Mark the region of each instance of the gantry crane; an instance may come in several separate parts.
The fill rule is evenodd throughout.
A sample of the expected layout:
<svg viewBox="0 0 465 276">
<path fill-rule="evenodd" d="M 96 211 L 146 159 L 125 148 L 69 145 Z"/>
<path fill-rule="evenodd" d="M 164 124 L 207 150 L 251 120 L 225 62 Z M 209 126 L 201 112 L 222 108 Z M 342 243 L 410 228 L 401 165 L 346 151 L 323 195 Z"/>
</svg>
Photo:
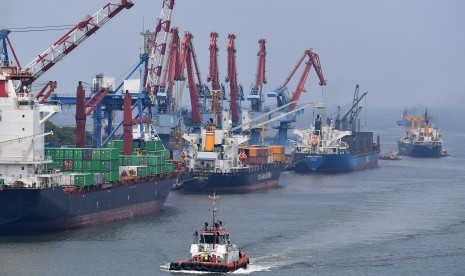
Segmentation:
<svg viewBox="0 0 465 276">
<path fill-rule="evenodd" d="M 312 66 L 314 67 L 320 81 L 318 85 L 322 86 L 326 85 L 326 80 L 324 79 L 322 71 L 318 54 L 314 53 L 311 49 L 307 49 L 299 60 L 298 62 L 284 82 L 277 90 L 268 93 L 268 96 L 276 98 L 278 107 L 290 102 L 293 104 L 289 105 L 289 110 L 294 110 L 300 98 L 301 94 L 304 90 L 305 84 L 309 74 Z M 291 123 L 295 122 L 296 118 L 295 113 L 293 116 L 289 116 L 284 119 L 280 121 L 278 128 L 278 139 L 277 143 L 282 144 L 287 144 L 287 133 Z M 308 60 L 304 69 L 301 77 L 296 88 L 291 97 L 289 97 L 288 93 L 288 89 L 287 85 L 305 59 L 308 56 Z"/>
<path fill-rule="evenodd" d="M 262 111 L 262 107 L 264 100 L 263 93 L 262 89 L 264 84 L 266 84 L 266 78 L 265 74 L 266 72 L 265 68 L 266 62 L 266 40 L 261 38 L 258 42 L 259 46 L 259 51 L 257 55 L 258 57 L 258 62 L 256 76 L 255 84 L 251 89 L 250 93 L 247 98 L 247 99 L 251 101 L 251 111 L 258 112 Z"/>
</svg>

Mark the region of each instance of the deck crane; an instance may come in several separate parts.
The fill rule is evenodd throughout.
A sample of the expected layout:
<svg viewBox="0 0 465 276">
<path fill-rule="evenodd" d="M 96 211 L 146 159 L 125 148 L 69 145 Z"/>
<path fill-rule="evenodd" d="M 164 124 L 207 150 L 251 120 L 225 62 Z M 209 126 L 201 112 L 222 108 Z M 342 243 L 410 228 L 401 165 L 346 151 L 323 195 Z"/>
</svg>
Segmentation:
<svg viewBox="0 0 465 276">
<path fill-rule="evenodd" d="M 290 110 L 294 110 L 300 98 L 301 94 L 304 90 L 304 87 L 312 66 L 314 67 L 320 81 L 319 85 L 321 86 L 326 85 L 326 81 L 323 76 L 319 58 L 319 55 L 313 52 L 312 49 L 306 49 L 304 53 L 283 84 L 276 90 L 272 92 L 268 93 L 268 96 L 276 98 L 278 107 L 290 102 L 294 102 L 289 107 Z M 296 119 L 295 114 L 293 116 L 289 116 L 284 119 L 280 121 L 278 128 L 278 144 L 287 144 L 287 132 L 292 122 L 295 122 Z M 289 98 L 287 85 L 305 59 L 308 56 L 308 60 L 305 67 L 296 89 L 290 98 Z"/>
<path fill-rule="evenodd" d="M 335 122 L 335 129 L 342 130 L 350 130 L 354 131 L 355 129 L 355 124 L 354 124 L 359 114 L 362 109 L 362 106 L 358 106 L 359 102 L 366 96 L 368 92 L 363 93 L 360 97 L 359 94 L 359 86 L 357 83 L 354 94 L 353 101 L 351 108 L 346 112 L 342 118 L 339 118 L 339 113 L 337 116 Z"/>
<path fill-rule="evenodd" d="M 55 90 L 57 87 L 57 82 L 55 81 L 48 81 L 35 96 L 36 100 L 40 100 L 39 101 L 40 104 L 44 104 L 45 102 Z"/>
<path fill-rule="evenodd" d="M 93 15 L 88 17 L 77 24 L 70 30 L 23 68 L 20 68 L 19 61 L 15 56 L 17 67 L 11 68 L 10 80 L 20 80 L 21 82 L 17 89 L 21 89 L 25 86 L 29 86 L 37 79 L 65 57 L 110 20 L 124 9 L 130 9 L 134 4 L 128 0 L 121 0 L 121 2 L 117 4 L 110 3 L 105 4 L 102 8 Z M 7 40 L 10 45 L 10 48 L 13 49 L 11 43 Z"/>
<path fill-rule="evenodd" d="M 187 78 L 190 97 L 191 104 L 192 114 L 191 120 L 194 127 L 200 127 L 202 120 L 200 111 L 199 94 L 199 90 L 204 86 L 202 82 L 199 68 L 192 40 L 193 36 L 191 33 L 187 32 L 181 43 L 182 47 L 181 60 L 181 72 L 184 72 L 185 68 L 187 72 Z M 195 75 L 193 74 L 195 69 Z M 197 79 L 197 84 L 196 81 L 196 77 Z"/>
<path fill-rule="evenodd" d="M 236 49 L 234 44 L 236 37 L 234 34 L 228 34 L 228 44 L 227 48 L 228 56 L 228 68 L 227 73 L 226 82 L 229 82 L 230 86 L 230 108 L 232 116 L 232 120 L 233 124 L 237 124 L 239 121 L 239 107 L 237 101 L 239 97 L 239 93 L 240 93 L 237 79 L 236 56 Z"/>
<path fill-rule="evenodd" d="M 209 71 L 209 75 L 206 82 L 211 82 L 211 97 L 212 105 L 211 109 L 213 114 L 214 124 L 217 125 L 221 122 L 221 118 L 222 103 L 224 95 L 222 87 L 219 80 L 218 59 L 218 51 L 219 49 L 217 45 L 218 34 L 215 32 L 211 32 L 210 37 L 209 53 L 210 55 L 209 62 L 210 60 Z"/>
<path fill-rule="evenodd" d="M 262 111 L 262 106 L 264 101 L 262 88 L 264 83 L 266 84 L 265 68 L 266 60 L 266 40 L 261 38 L 258 42 L 259 46 L 258 59 L 258 63 L 255 83 L 251 90 L 249 95 L 248 95 L 247 99 L 251 101 L 251 111 L 257 112 Z"/>
<path fill-rule="evenodd" d="M 150 50 L 150 54 L 147 61 L 145 73 L 144 78 L 144 85 L 153 105 L 157 104 L 156 103 L 156 95 L 158 91 L 160 85 L 162 69 L 166 47 L 166 42 L 169 31 L 170 31 L 171 17 L 175 1 L 173 0 L 163 0 L 162 8 L 160 16 L 158 19 L 153 40 L 153 44 Z"/>
</svg>

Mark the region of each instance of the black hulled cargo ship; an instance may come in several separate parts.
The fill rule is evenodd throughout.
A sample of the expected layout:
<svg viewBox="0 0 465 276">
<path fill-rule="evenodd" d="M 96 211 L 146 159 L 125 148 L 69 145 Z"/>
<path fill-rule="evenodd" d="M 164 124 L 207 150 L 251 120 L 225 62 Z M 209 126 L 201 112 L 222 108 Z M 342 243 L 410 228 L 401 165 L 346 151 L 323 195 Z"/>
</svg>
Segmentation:
<svg viewBox="0 0 465 276">
<path fill-rule="evenodd" d="M 125 103 L 125 130 L 124 141 L 115 144 L 115 148 L 89 149 L 83 147 L 44 149 L 44 137 L 54 133 L 44 131 L 44 125 L 53 115 L 61 111 L 61 106 L 56 103 L 40 103 L 33 93 L 25 91 L 16 93 L 8 70 L 0 72 L 0 129 L 9 130 L 0 132 L 0 234 L 17 234 L 59 230 L 91 226 L 147 214 L 153 214 L 160 211 L 177 177 L 173 164 L 168 163 L 169 151 L 160 150 L 161 142 L 148 135 L 144 143 L 148 148 L 137 149 L 137 155 L 133 154 L 132 146 L 131 99 L 126 94 Z"/>
<path fill-rule="evenodd" d="M 190 143 L 188 152 L 186 156 L 187 170 L 182 179 L 181 189 L 193 192 L 244 192 L 268 188 L 273 188 L 278 186 L 279 178 L 285 167 L 284 158 L 284 146 L 242 146 L 249 140 L 249 136 L 234 134 L 226 129 L 218 129 L 213 125 L 208 125 L 201 129 L 201 134 L 185 134 L 183 138 Z"/>
</svg>

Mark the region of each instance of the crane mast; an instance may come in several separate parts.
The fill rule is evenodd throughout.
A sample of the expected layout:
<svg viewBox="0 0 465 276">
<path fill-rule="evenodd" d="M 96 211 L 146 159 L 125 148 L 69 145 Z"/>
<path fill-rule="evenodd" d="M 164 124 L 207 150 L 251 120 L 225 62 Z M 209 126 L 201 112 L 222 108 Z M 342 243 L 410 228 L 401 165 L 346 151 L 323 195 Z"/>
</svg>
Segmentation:
<svg viewBox="0 0 465 276">
<path fill-rule="evenodd" d="M 218 51 L 219 49 L 217 45 L 218 34 L 215 32 L 211 32 L 210 37 L 210 41 L 209 52 L 210 56 L 209 61 L 210 61 L 209 70 L 209 75 L 206 81 L 211 81 L 212 95 L 212 107 L 211 107 L 213 115 L 214 123 L 216 125 L 222 120 L 220 119 L 221 115 L 222 103 L 223 97 L 219 80 L 218 59 Z"/>
<path fill-rule="evenodd" d="M 92 35 L 112 18 L 124 9 L 130 9 L 134 4 L 128 0 L 123 0 L 118 4 L 108 3 L 93 15 L 78 23 L 69 31 L 27 65 L 23 68 L 21 68 L 16 76 L 12 75 L 12 79 L 22 79 L 22 86 L 27 86 L 31 84 L 42 75 Z"/>
<path fill-rule="evenodd" d="M 236 37 L 234 34 L 228 34 L 228 45 L 227 49 L 228 55 L 228 71 L 227 69 L 228 74 L 226 79 L 230 84 L 230 106 L 232 117 L 232 122 L 236 124 L 239 120 L 237 100 L 238 94 L 237 70 L 236 65 L 236 54 L 235 56 L 236 51 L 235 44 L 234 44 Z"/>
<path fill-rule="evenodd" d="M 266 75 L 265 77 L 266 69 L 265 71 L 266 65 L 266 40 L 261 38 L 258 42 L 259 46 L 259 51 L 257 55 L 258 57 L 258 62 L 255 83 L 250 93 L 247 98 L 251 101 L 251 110 L 257 112 L 262 110 L 262 106 L 264 101 L 263 96 L 262 87 L 263 89 L 263 84 L 266 84 Z"/>
<path fill-rule="evenodd" d="M 201 123 L 201 119 L 198 88 L 203 86 L 201 78 L 200 72 L 195 53 L 192 41 L 193 37 L 191 33 L 187 32 L 184 38 L 181 43 L 182 47 L 181 67 L 181 72 L 184 72 L 184 68 L 186 68 L 188 85 L 190 97 L 192 113 L 192 117 L 191 119 L 194 124 L 198 125 Z M 197 77 L 197 83 L 196 85 L 195 77 Z M 195 69 L 195 75 L 193 74 Z"/>
<path fill-rule="evenodd" d="M 175 81 L 182 80 L 182 73 L 180 70 L 180 60 L 181 56 L 180 49 L 180 43 L 179 32 L 178 28 L 171 28 L 171 40 L 169 45 L 169 49 L 167 62 L 165 67 L 163 76 L 163 80 L 159 89 L 159 93 L 157 93 L 158 109 L 159 113 L 165 112 L 175 111 L 176 105 L 173 95 L 173 89 Z M 161 94 L 163 94 L 163 99 L 158 99 L 161 98 Z M 163 103 L 159 102 L 163 100 Z"/>
<path fill-rule="evenodd" d="M 160 85 L 160 81 L 164 57 L 166 49 L 166 42 L 168 34 L 170 29 L 171 19 L 171 15 L 173 10 L 174 4 L 174 0 L 164 0 L 162 5 L 162 9 L 155 28 L 155 32 L 153 42 L 147 64 L 144 80 L 144 85 L 153 105 L 155 105 L 156 101 L 156 95 L 158 91 Z"/>
<path fill-rule="evenodd" d="M 275 91 L 278 103 L 278 107 L 288 102 L 295 102 L 289 107 L 292 111 L 296 106 L 304 89 L 305 84 L 312 66 L 314 67 L 320 81 L 319 86 L 327 85 L 323 75 L 319 58 L 319 55 L 313 52 L 312 49 L 307 49 L 301 57 L 289 75 L 279 89 Z M 306 57 L 308 57 L 305 68 L 300 79 L 296 89 L 292 95 L 289 100 L 286 94 L 288 84 L 298 69 L 302 64 Z"/>
</svg>

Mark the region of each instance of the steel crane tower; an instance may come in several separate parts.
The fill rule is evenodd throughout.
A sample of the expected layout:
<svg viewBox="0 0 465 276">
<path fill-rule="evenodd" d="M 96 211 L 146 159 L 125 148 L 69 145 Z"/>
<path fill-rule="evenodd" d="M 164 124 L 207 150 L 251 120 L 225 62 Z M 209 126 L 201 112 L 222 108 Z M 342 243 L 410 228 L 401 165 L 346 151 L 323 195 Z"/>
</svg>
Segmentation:
<svg viewBox="0 0 465 276">
<path fill-rule="evenodd" d="M 226 82 L 229 82 L 230 86 L 230 107 L 232 118 L 233 125 L 239 123 L 239 109 L 237 101 L 239 97 L 239 90 L 237 78 L 236 57 L 236 49 L 234 44 L 236 37 L 234 34 L 228 34 L 228 44 L 227 48 L 228 56 L 228 64 Z"/>
<path fill-rule="evenodd" d="M 284 82 L 278 89 L 272 92 L 268 93 L 268 96 L 276 98 L 278 107 L 279 107 L 290 102 L 289 110 L 294 110 L 299 100 L 312 66 L 314 67 L 320 81 L 319 85 L 321 86 L 326 85 L 326 80 L 324 79 L 318 54 L 314 53 L 311 49 L 307 49 L 301 57 L 298 62 Z M 296 118 L 295 114 L 287 117 L 281 121 L 278 127 L 278 144 L 287 144 L 287 133 L 291 123 L 295 122 Z M 296 88 L 291 97 L 289 97 L 288 93 L 288 89 L 287 85 L 305 59 L 308 56 L 308 60 L 304 69 L 302 75 Z"/>
<path fill-rule="evenodd" d="M 263 88 L 263 84 L 266 84 L 266 75 L 265 77 L 266 69 L 265 71 L 266 63 L 266 40 L 261 38 L 258 42 L 259 46 L 259 51 L 257 55 L 258 57 L 258 62 L 256 76 L 255 84 L 251 89 L 250 93 L 247 98 L 247 99 L 251 101 L 251 111 L 258 112 L 262 111 L 262 107 L 264 100 L 262 88 Z"/>
<path fill-rule="evenodd" d="M 210 37 L 210 41 L 209 52 L 210 56 L 209 75 L 207 79 L 208 82 L 211 82 L 211 110 L 213 114 L 214 124 L 220 127 L 221 121 L 221 114 L 223 98 L 224 96 L 222 87 L 219 80 L 218 57 L 218 51 L 219 49 L 217 45 L 218 34 L 215 32 L 211 32 Z"/>
<path fill-rule="evenodd" d="M 162 8 L 160 16 L 158 19 L 153 40 L 153 44 L 150 50 L 150 54 L 146 66 L 146 71 L 144 77 L 144 86 L 154 106 L 156 103 L 156 95 L 159 89 L 163 63 L 166 49 L 166 42 L 169 31 L 170 31 L 171 17 L 175 1 L 173 0 L 163 0 Z"/>
</svg>

